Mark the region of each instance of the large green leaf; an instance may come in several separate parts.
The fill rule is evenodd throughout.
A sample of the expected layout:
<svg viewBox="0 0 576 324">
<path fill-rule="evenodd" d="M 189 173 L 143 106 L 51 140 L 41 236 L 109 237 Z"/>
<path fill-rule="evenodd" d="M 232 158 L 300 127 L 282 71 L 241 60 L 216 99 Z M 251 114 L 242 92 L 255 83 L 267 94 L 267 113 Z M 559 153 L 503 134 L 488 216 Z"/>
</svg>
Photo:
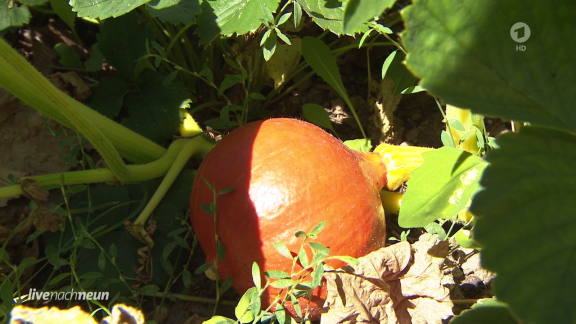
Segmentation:
<svg viewBox="0 0 576 324">
<path fill-rule="evenodd" d="M 201 37 L 200 44 L 207 44 L 220 34 L 230 36 L 234 34 L 242 35 L 255 30 L 262 25 L 260 19 L 266 19 L 266 17 L 260 5 L 264 5 L 273 12 L 276 10 L 279 0 L 217 0 L 213 1 L 203 1 L 201 5 L 202 11 L 198 16 L 198 27 L 195 32 Z"/>
<path fill-rule="evenodd" d="M 176 80 L 165 86 L 162 84 L 166 76 L 148 69 L 141 73 L 138 83 L 139 91 L 132 92 L 125 97 L 124 101 L 128 109 L 129 117 L 123 119 L 122 124 L 148 138 L 159 143 L 172 139 L 178 128 L 180 123 L 179 108 L 188 104 L 191 95 L 183 85 Z"/>
<path fill-rule="evenodd" d="M 403 198 L 399 216 L 399 225 L 405 228 L 416 227 L 423 227 L 437 219 L 449 219 L 453 217 L 468 204 L 473 194 L 477 191 L 479 179 L 487 164 L 484 160 L 465 151 L 448 147 L 421 153 L 425 161 L 420 167 L 412 171 L 412 177 L 407 183 L 408 189 Z"/>
<path fill-rule="evenodd" d="M 477 1 L 429 0 L 417 0 L 403 12 L 407 28 L 402 39 L 408 51 L 407 65 L 422 80 L 420 85 L 452 105 L 471 109 L 476 113 L 496 116 L 574 131 L 576 130 L 576 75 L 574 71 L 574 58 L 576 46 L 572 33 L 576 28 L 576 1 L 510 1 L 488 0 Z M 512 26 L 519 22 L 527 24 L 531 32 L 528 40 L 517 44 L 511 37 Z"/>
<path fill-rule="evenodd" d="M 97 86 L 92 89 L 92 96 L 86 101 L 86 105 L 111 119 L 117 116 L 123 104 L 124 96 L 130 91 L 130 84 L 123 79 L 119 77 L 112 76 L 101 81 Z"/>
<path fill-rule="evenodd" d="M 394 4 L 395 0 L 374 0 L 370 1 L 362 0 L 349 0 L 346 4 L 344 15 L 344 19 L 343 30 L 348 34 L 353 32 L 362 26 L 365 22 L 372 20 L 376 16 L 380 16 L 384 10 L 390 7 Z"/>
<path fill-rule="evenodd" d="M 154 0 L 146 4 L 146 8 L 151 15 L 158 18 L 164 22 L 169 22 L 173 24 L 183 23 L 184 25 L 196 22 L 196 15 L 201 12 L 199 0 Z"/>
<path fill-rule="evenodd" d="M 323 29 L 326 29 L 337 35 L 345 34 L 352 35 L 356 33 L 364 32 L 368 30 L 368 26 L 365 24 L 360 25 L 356 28 L 351 28 L 351 32 L 344 33 L 344 14 L 343 1 L 333 0 L 326 0 L 322 1 L 314 0 L 298 0 L 302 8 L 308 15 L 312 17 L 314 22 Z"/>
<path fill-rule="evenodd" d="M 484 189 L 475 196 L 470 210 L 479 217 L 475 229 L 475 238 L 484 247 L 481 253 L 483 267 L 498 273 L 493 285 L 498 299 L 507 303 L 518 316 L 527 322 L 542 323 L 576 323 L 576 309 L 574 305 L 574 293 L 576 289 L 576 211 L 576 134 L 539 127 L 523 127 L 518 134 L 506 133 L 496 140 L 500 148 L 489 153 L 486 158 L 490 165 L 485 171 L 480 183 Z"/>
<path fill-rule="evenodd" d="M 50 0 L 20 0 L 17 2 L 19 2 L 28 6 L 37 6 L 42 5 L 49 1 Z"/>
<path fill-rule="evenodd" d="M 0 0 L 0 36 L 4 32 L 9 28 L 17 28 L 22 26 L 30 20 L 30 13 L 29 9 L 25 6 L 16 4 L 18 3 L 13 3 L 12 8 L 9 8 L 10 0 Z"/>
<path fill-rule="evenodd" d="M 495 324 L 493 323 L 502 324 L 520 324 L 512 315 L 506 305 L 493 299 L 484 299 L 480 300 L 469 309 L 464 311 L 450 320 L 450 324 Z"/>
<path fill-rule="evenodd" d="M 50 0 L 51 7 L 62 20 L 73 30 L 75 30 L 74 23 L 75 19 L 77 16 L 75 12 L 73 12 L 71 6 L 67 0 Z"/>
<path fill-rule="evenodd" d="M 136 13 L 131 13 L 118 18 L 110 19 L 105 20 L 100 26 L 101 34 L 97 34 L 99 48 L 108 63 L 114 67 L 125 77 L 131 81 L 135 81 L 135 68 L 137 64 L 137 60 L 145 54 L 146 48 L 146 38 L 153 39 L 153 33 L 149 25 L 142 23 L 138 24 L 138 17 Z"/>
<path fill-rule="evenodd" d="M 111 17 L 118 17 L 123 15 L 150 1 L 151 0 L 102 0 L 98 1 L 88 0 L 70 0 L 70 4 L 72 7 L 73 11 L 77 12 L 79 17 L 87 17 L 91 19 L 100 18 L 98 19 L 103 19 Z"/>
</svg>

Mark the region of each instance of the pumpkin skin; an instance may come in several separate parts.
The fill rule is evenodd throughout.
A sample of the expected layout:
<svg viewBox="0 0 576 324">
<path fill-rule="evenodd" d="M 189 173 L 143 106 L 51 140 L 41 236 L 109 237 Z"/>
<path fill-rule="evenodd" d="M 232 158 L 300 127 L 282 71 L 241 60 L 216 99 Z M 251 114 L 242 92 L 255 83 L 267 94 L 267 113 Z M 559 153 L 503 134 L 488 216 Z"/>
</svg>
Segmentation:
<svg viewBox="0 0 576 324">
<path fill-rule="evenodd" d="M 286 245 L 295 256 L 298 252 L 303 239 L 295 237 L 294 233 L 299 230 L 308 232 L 321 221 L 327 221 L 326 226 L 315 241 L 330 248 L 330 255 L 344 255 L 359 257 L 385 246 L 386 236 L 384 213 L 379 195 L 380 190 L 386 183 L 386 169 L 379 154 L 357 152 L 347 148 L 338 140 L 315 125 L 295 119 L 278 118 L 249 123 L 227 135 L 208 153 L 197 171 L 193 186 L 190 203 L 192 224 L 195 234 L 207 257 L 207 263 L 213 263 L 217 255 L 213 217 L 201 209 L 201 204 L 209 205 L 215 198 L 203 179 L 215 187 L 217 192 L 225 188 L 234 187 L 233 191 L 216 197 L 217 234 L 225 249 L 225 259 L 218 261 L 218 272 L 221 279 L 232 277 L 232 286 L 240 294 L 254 286 L 251 273 L 253 262 L 257 262 L 261 270 L 280 270 L 291 273 L 292 261 L 280 255 L 273 246 L 273 242 L 280 242 Z M 309 310 L 313 318 L 319 318 L 326 295 L 325 286 L 314 290 Z M 269 286 L 262 296 L 262 307 L 266 310 L 280 290 Z M 345 264 L 336 260 L 328 260 L 327 265 L 337 268 Z M 300 307 L 305 310 L 308 303 L 307 299 L 299 298 Z M 297 315 L 290 305 L 286 305 L 287 312 Z M 312 261 L 312 254 L 307 246 L 308 259 Z"/>
</svg>

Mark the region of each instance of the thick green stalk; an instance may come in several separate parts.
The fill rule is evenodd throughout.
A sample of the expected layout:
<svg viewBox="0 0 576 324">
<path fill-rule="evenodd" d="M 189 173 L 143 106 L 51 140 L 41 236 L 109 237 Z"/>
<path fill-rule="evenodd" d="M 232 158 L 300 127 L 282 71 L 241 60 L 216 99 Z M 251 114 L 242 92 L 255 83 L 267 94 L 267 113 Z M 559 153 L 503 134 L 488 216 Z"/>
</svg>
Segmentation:
<svg viewBox="0 0 576 324">
<path fill-rule="evenodd" d="M 186 151 L 185 156 L 189 157 L 196 154 L 197 155 L 204 156 L 215 145 L 202 136 L 198 136 L 192 139 L 184 139 L 174 140 L 164 155 L 158 160 L 146 164 L 132 165 L 126 166 L 130 172 L 130 182 L 143 181 L 161 177 L 172 169 L 172 164 L 177 163 L 176 159 L 182 156 L 181 151 Z M 34 179 L 39 186 L 58 184 L 63 180 L 62 185 L 72 185 L 86 183 L 109 182 L 114 181 L 114 175 L 107 169 L 96 169 L 92 170 L 50 174 L 26 178 L 28 179 Z M 18 184 L 0 188 L 0 197 L 9 197 L 21 194 L 22 190 Z"/>
<path fill-rule="evenodd" d="M 62 93 L 19 55 L 14 51 L 10 51 L 10 46 L 3 40 L 0 44 L 0 51 L 2 55 L 0 58 L 0 64 L 2 67 L 0 74 L 0 85 L 21 99 L 26 101 L 31 99 L 33 101 L 29 103 L 33 105 L 38 102 L 33 98 L 44 96 L 59 107 L 59 112 L 74 125 L 76 129 L 82 132 L 87 139 L 91 142 L 101 155 L 116 178 L 122 182 L 128 181 L 129 177 L 129 171 L 122 159 L 110 141 L 88 120 L 71 105 L 70 98 L 65 97 Z"/>
<path fill-rule="evenodd" d="M 117 153 L 110 151 L 113 144 L 121 156 L 135 163 L 145 163 L 158 159 L 165 153 L 166 149 L 138 134 L 114 122 L 63 93 L 55 87 L 2 39 L 0 37 L 0 85 L 34 108 L 60 123 L 84 134 L 93 145 L 99 150 L 104 148 L 105 152 L 100 152 L 104 157 L 104 153 L 113 157 L 105 157 L 108 163 L 112 162 L 111 167 L 116 167 L 114 160 L 118 163 Z M 77 122 L 82 127 L 88 127 L 87 130 L 74 126 Z M 89 136 L 85 131 L 92 132 Z"/>
<path fill-rule="evenodd" d="M 138 165 L 127 165 L 130 172 L 130 182 L 143 181 L 153 179 L 162 176 L 171 170 L 171 167 L 178 157 L 182 156 L 181 151 L 186 151 L 188 158 L 193 154 L 204 155 L 212 148 L 214 144 L 202 136 L 198 136 L 192 139 L 180 139 L 173 142 L 168 149 L 165 155 L 155 161 L 146 164 Z M 53 174 L 30 177 L 28 179 L 36 180 L 36 183 L 41 186 L 53 184 L 60 184 L 63 179 L 62 185 L 86 184 L 90 183 L 107 182 L 111 182 L 115 180 L 114 175 L 107 169 L 92 169 L 94 170 L 79 171 Z M 20 185 L 11 185 L 13 186 L 0 187 L 0 197 L 8 197 L 18 195 L 22 193 Z"/>
<path fill-rule="evenodd" d="M 145 222 L 159 203 L 174 181 L 190 158 L 192 156 L 198 152 L 205 154 L 213 147 L 213 144 L 209 142 L 201 136 L 197 136 L 197 137 L 187 140 L 179 151 L 177 156 L 173 161 L 166 175 L 145 208 L 133 224 L 136 225 L 144 225 Z"/>
</svg>

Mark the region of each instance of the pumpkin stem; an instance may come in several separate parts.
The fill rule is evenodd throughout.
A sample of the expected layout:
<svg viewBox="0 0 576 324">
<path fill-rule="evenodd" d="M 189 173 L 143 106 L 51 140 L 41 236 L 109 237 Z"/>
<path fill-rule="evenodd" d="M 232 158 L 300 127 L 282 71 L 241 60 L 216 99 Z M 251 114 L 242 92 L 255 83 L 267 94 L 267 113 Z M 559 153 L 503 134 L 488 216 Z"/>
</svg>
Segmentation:
<svg viewBox="0 0 576 324">
<path fill-rule="evenodd" d="M 358 163 L 364 175 L 370 184 L 373 184 L 375 192 L 378 192 L 387 185 L 387 167 L 384 162 L 380 155 L 376 154 L 372 152 L 367 152 L 353 151 L 358 158 Z"/>
<path fill-rule="evenodd" d="M 412 170 L 420 166 L 424 161 L 421 153 L 431 150 L 433 148 L 410 146 L 400 146 L 383 143 L 377 146 L 374 151 L 375 153 L 379 154 L 382 161 L 386 166 L 387 172 L 386 176 L 387 180 L 385 184 L 386 189 L 393 191 L 399 188 L 402 184 L 410 179 Z"/>
</svg>

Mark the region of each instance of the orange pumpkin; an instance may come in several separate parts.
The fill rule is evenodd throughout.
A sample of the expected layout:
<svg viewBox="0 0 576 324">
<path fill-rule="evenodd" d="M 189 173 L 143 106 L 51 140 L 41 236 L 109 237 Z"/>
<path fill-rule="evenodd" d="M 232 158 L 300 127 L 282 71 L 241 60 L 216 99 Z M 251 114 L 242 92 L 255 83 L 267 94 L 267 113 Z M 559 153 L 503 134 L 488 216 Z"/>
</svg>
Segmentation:
<svg viewBox="0 0 576 324">
<path fill-rule="evenodd" d="M 385 217 L 379 193 L 386 183 L 386 168 L 379 154 L 359 152 L 349 149 L 338 140 L 318 127 L 300 120 L 279 118 L 250 123 L 225 136 L 207 155 L 198 169 L 194 183 L 191 198 L 191 216 L 193 229 L 207 257 L 207 263 L 213 263 L 217 255 L 213 217 L 201 209 L 201 204 L 208 205 L 214 201 L 214 195 L 205 182 L 215 185 L 216 191 L 231 187 L 235 189 L 230 192 L 216 197 L 217 233 L 225 251 L 225 259 L 218 261 L 218 272 L 221 279 L 232 277 L 232 286 L 240 295 L 253 286 L 251 271 L 253 262 L 257 262 L 261 270 L 280 270 L 290 273 L 293 261 L 277 253 L 273 242 L 280 242 L 286 245 L 294 256 L 298 253 L 302 240 L 294 235 L 297 230 L 309 232 L 318 222 L 327 221 L 326 226 L 315 241 L 330 248 L 330 255 L 344 255 L 359 257 L 384 246 L 386 239 Z M 314 290 L 309 310 L 313 318 L 319 318 L 326 293 L 325 286 Z M 280 290 L 269 286 L 262 297 L 262 306 L 265 310 L 278 294 Z M 300 298 L 299 303 L 303 311 L 308 307 L 308 299 Z M 343 265 L 341 261 L 329 260 L 327 264 L 336 268 Z M 294 311 L 288 303 L 287 310 L 295 315 Z M 308 260 L 312 260 L 312 251 L 308 251 Z"/>
</svg>

